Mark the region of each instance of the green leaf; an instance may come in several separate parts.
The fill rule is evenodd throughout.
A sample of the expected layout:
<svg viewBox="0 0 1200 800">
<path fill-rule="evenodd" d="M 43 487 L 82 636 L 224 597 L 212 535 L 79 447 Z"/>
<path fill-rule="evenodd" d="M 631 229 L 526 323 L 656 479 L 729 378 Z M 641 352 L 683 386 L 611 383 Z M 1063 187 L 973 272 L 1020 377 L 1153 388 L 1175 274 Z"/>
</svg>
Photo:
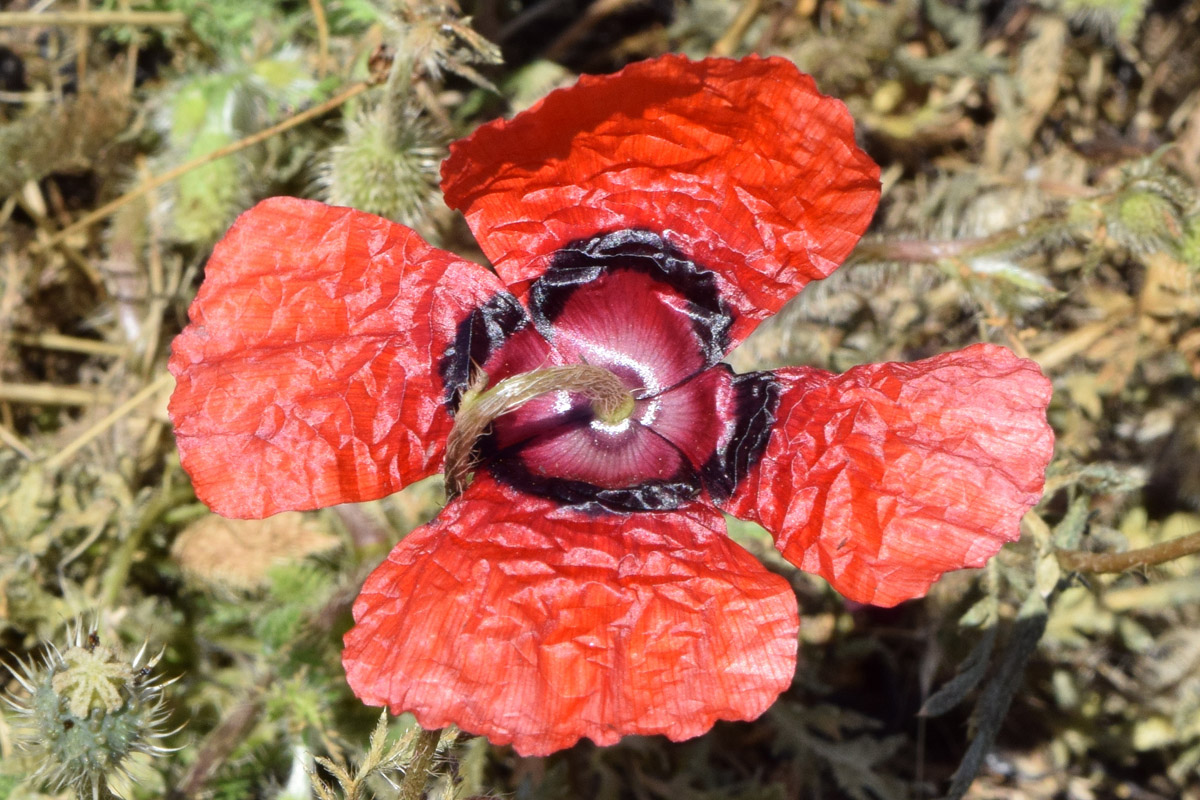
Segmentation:
<svg viewBox="0 0 1200 800">
<path fill-rule="evenodd" d="M 927 717 L 937 717 L 957 707 L 979 683 L 986 673 L 997 636 L 997 626 L 991 626 L 985 630 L 982 636 L 959 667 L 957 674 L 927 699 L 918 714 Z"/>
<path fill-rule="evenodd" d="M 1015 622 L 1007 645 L 992 677 L 977 702 L 973 716 L 976 733 L 952 778 L 951 786 L 943 800 L 961 800 L 969 789 L 993 745 L 1013 698 L 1021 685 L 1026 665 L 1036 650 L 1047 623 L 1047 602 L 1036 592 L 1032 592 L 1025 600 Z"/>
</svg>

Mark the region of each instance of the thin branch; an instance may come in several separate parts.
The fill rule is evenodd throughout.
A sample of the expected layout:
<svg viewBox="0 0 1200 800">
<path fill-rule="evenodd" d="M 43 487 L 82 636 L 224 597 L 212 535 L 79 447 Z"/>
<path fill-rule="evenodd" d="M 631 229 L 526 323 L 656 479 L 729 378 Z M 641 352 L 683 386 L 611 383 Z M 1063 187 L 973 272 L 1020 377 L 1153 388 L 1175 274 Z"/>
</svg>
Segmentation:
<svg viewBox="0 0 1200 800">
<path fill-rule="evenodd" d="M 1095 553 L 1083 551 L 1058 550 L 1056 556 L 1060 565 L 1066 570 L 1091 573 L 1118 573 L 1133 569 L 1148 567 L 1174 560 L 1186 556 L 1200 553 L 1200 530 L 1172 540 L 1147 547 L 1120 553 Z"/>
<path fill-rule="evenodd" d="M 77 27 L 76 34 L 76 74 L 79 85 L 86 85 L 86 80 L 90 34 L 89 26 L 82 24 Z M 89 0 L 79 0 L 79 13 L 83 18 L 90 14 Z"/>
<path fill-rule="evenodd" d="M 100 27 L 118 25 L 132 25 L 146 27 L 169 26 L 179 26 L 187 24 L 187 15 L 181 12 L 121 11 L 46 11 L 44 12 L 0 12 L 0 28 L 55 26 L 81 26 Z"/>
<path fill-rule="evenodd" d="M 51 332 L 33 333 L 25 333 L 17 332 L 10 335 L 11 341 L 15 344 L 52 350 L 101 356 L 120 357 L 128 354 L 128 346 L 109 342 L 65 335 Z"/>
<path fill-rule="evenodd" d="M 950 240 L 889 239 L 861 242 L 852 255 L 850 263 L 882 262 L 936 263 L 948 259 L 971 259 L 1028 246 L 1049 236 L 1070 230 L 1075 223 L 1066 216 L 1052 214 L 1026 221 L 985 236 Z"/>
<path fill-rule="evenodd" d="M 309 0 L 310 9 L 313 14 L 317 30 L 318 46 L 318 77 L 322 79 L 327 75 L 329 59 L 329 45 L 330 37 L 327 19 L 321 0 Z"/>
<path fill-rule="evenodd" d="M 745 0 L 728 30 L 714 43 L 709 54 L 713 56 L 731 56 L 737 51 L 747 31 L 760 12 L 763 4 L 761 0 Z"/>
<path fill-rule="evenodd" d="M 199 796 L 238 746 L 243 743 L 258 721 L 265 705 L 264 692 L 276 676 L 268 671 L 243 697 L 239 705 L 213 730 L 206 736 L 199 749 L 195 760 L 178 785 L 166 795 L 169 800 L 182 800 Z"/>
<path fill-rule="evenodd" d="M 6 402 L 35 405 L 72 406 L 86 406 L 103 404 L 111 401 L 111 396 L 107 391 L 80 386 L 67 386 L 52 384 L 8 384 L 0 383 L 0 402 Z"/>
<path fill-rule="evenodd" d="M 590 4 L 579 18 L 550 44 L 543 53 L 542 57 L 549 60 L 561 60 L 569 53 L 570 49 L 580 41 L 602 20 L 613 15 L 634 4 L 637 0 L 596 0 Z"/>
<path fill-rule="evenodd" d="M 157 380 L 144 387 L 48 460 L 45 467 L 50 470 L 57 470 L 70 460 L 77 452 L 142 403 L 172 383 L 173 379 L 169 373 L 163 373 Z"/>
<path fill-rule="evenodd" d="M 15 432 L 11 431 L 0 423 L 0 441 L 10 447 L 28 460 L 34 460 L 36 455 Z"/>
</svg>

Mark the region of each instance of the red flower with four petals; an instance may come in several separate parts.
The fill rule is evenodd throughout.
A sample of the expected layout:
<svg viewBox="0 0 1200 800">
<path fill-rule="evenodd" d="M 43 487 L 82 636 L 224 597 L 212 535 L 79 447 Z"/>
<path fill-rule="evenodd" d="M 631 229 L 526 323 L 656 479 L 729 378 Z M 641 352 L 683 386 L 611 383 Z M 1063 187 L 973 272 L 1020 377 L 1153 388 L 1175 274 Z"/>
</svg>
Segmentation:
<svg viewBox="0 0 1200 800">
<path fill-rule="evenodd" d="M 408 535 L 364 584 L 343 658 L 350 685 L 363 701 L 413 713 L 427 729 L 453 724 L 528 754 L 547 754 L 586 737 L 605 745 L 630 732 L 692 738 L 720 719 L 754 719 L 790 684 L 796 666 L 798 613 L 791 587 L 726 537 L 722 511 L 764 525 L 788 561 L 824 577 L 848 599 L 887 606 L 920 595 L 946 570 L 980 566 L 1018 532 L 1019 517 L 1039 499 L 1053 438 L 1044 416 L 1051 388 L 1036 366 L 998 346 L 980 345 L 911 364 L 872 364 L 837 375 L 805 367 L 738 375 L 719 361 L 807 283 L 831 274 L 866 230 L 879 196 L 878 168 L 854 143 L 852 122 L 842 103 L 819 95 L 811 79 L 783 59 L 704 60 L 667 56 L 561 89 L 510 121 L 492 122 L 453 146 L 442 171 L 446 203 L 462 211 L 496 272 L 432 247 L 407 228 L 362 212 L 289 198 L 266 200 L 242 216 L 216 248 L 169 365 L 179 381 L 170 408 L 183 461 L 201 499 L 226 516 L 249 517 L 379 498 L 446 468 L 452 490 L 475 478 L 432 522 Z M 447 465 L 447 441 L 477 416 L 471 430 Z"/>
</svg>

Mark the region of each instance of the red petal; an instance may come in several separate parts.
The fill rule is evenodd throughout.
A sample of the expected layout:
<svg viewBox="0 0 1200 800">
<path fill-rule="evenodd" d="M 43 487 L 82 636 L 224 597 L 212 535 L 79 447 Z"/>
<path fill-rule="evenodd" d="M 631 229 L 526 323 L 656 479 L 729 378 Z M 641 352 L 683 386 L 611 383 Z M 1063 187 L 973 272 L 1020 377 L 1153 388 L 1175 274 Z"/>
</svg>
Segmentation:
<svg viewBox="0 0 1200 800">
<path fill-rule="evenodd" d="M 739 315 L 732 330 L 735 344 L 762 319 L 776 311 L 808 281 L 828 276 L 848 254 L 869 223 L 879 196 L 878 167 L 855 146 L 853 123 L 842 103 L 820 95 L 811 79 L 780 58 L 711 59 L 693 63 L 680 55 L 633 64 L 612 76 L 583 76 L 575 86 L 552 93 L 515 119 L 490 123 L 454 145 L 442 169 L 446 203 L 462 212 L 500 275 L 517 290 L 544 271 L 553 253 L 567 243 L 608 231 L 637 228 L 659 232 L 690 258 L 719 275 L 722 293 Z"/>
<path fill-rule="evenodd" d="M 244 213 L 214 250 L 202 288 L 190 310 L 192 322 L 175 341 L 170 367 L 178 382 L 169 407 L 182 459 L 200 498 L 224 516 L 248 518 L 381 497 L 438 470 L 451 420 L 445 410 L 439 360 L 469 311 L 504 289 L 485 269 L 427 245 L 413 231 L 373 215 L 292 198 L 274 198 Z"/>
<path fill-rule="evenodd" d="M 788 686 L 794 673 L 798 617 L 790 586 L 725 537 L 723 518 L 713 507 L 698 504 L 673 513 L 593 514 L 568 510 L 501 485 L 485 475 L 434 521 L 406 537 L 367 581 L 353 609 L 357 625 L 347 634 L 343 661 L 351 687 L 366 703 L 414 713 L 425 729 L 453 724 L 529 755 L 544 755 L 586 738 L 609 745 L 623 735 L 662 733 L 675 740 L 700 735 L 718 719 L 754 719 Z"/>
<path fill-rule="evenodd" d="M 773 533 L 783 555 L 802 569 L 819 574 L 850 600 L 887 606 L 921 595 L 947 570 L 982 566 L 1005 542 L 1019 539 L 1019 519 L 1040 498 L 1054 438 L 1045 418 L 1052 387 L 1035 364 L 995 345 L 976 346 L 910 364 L 886 363 L 855 368 L 840 376 L 805 368 L 779 370 L 782 389 L 776 424 L 764 456 L 724 507 L 733 515 L 757 521 Z"/>
</svg>

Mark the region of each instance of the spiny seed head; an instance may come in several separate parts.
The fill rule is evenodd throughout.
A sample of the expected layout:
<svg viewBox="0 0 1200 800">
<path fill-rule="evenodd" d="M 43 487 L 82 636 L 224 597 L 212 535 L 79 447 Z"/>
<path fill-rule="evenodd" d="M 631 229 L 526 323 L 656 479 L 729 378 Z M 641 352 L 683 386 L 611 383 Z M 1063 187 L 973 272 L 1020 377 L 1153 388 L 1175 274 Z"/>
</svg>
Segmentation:
<svg viewBox="0 0 1200 800">
<path fill-rule="evenodd" d="M 68 645 L 63 651 L 51 644 L 40 664 L 20 662 L 15 667 L 5 664 L 24 691 L 21 695 L 5 695 L 6 703 L 17 713 L 19 721 L 15 729 L 18 744 L 39 763 L 31 779 L 47 784 L 56 792 L 69 788 L 79 797 L 97 799 L 114 795 L 111 785 L 114 780 L 128 781 L 129 758 L 138 753 L 153 757 L 173 751 L 159 743 L 174 731 L 164 731 L 168 715 L 163 703 L 163 688 L 168 684 L 151 675 L 162 654 L 147 659 L 145 646 L 131 659 L 124 659 L 118 650 L 101 645 L 97 635 L 76 624 L 68 634 Z"/>
<path fill-rule="evenodd" d="M 1149 4 L 1147 0 L 1064 0 L 1061 9 L 1069 15 L 1073 23 L 1095 31 L 1108 40 L 1129 41 L 1135 36 L 1142 21 Z"/>
<path fill-rule="evenodd" d="M 437 193 L 440 163 L 443 153 L 436 134 L 416 114 L 406 110 L 396 114 L 383 102 L 360 113 L 347 127 L 344 142 L 332 148 L 322 176 L 327 200 L 331 203 L 362 209 L 411 227 L 420 222 Z"/>
<path fill-rule="evenodd" d="M 1146 253 L 1164 249 L 1177 240 L 1181 232 L 1177 208 L 1170 198 L 1149 188 L 1135 188 L 1120 194 L 1111 211 L 1108 221 L 1110 234 L 1123 245 L 1135 252 Z"/>
</svg>

